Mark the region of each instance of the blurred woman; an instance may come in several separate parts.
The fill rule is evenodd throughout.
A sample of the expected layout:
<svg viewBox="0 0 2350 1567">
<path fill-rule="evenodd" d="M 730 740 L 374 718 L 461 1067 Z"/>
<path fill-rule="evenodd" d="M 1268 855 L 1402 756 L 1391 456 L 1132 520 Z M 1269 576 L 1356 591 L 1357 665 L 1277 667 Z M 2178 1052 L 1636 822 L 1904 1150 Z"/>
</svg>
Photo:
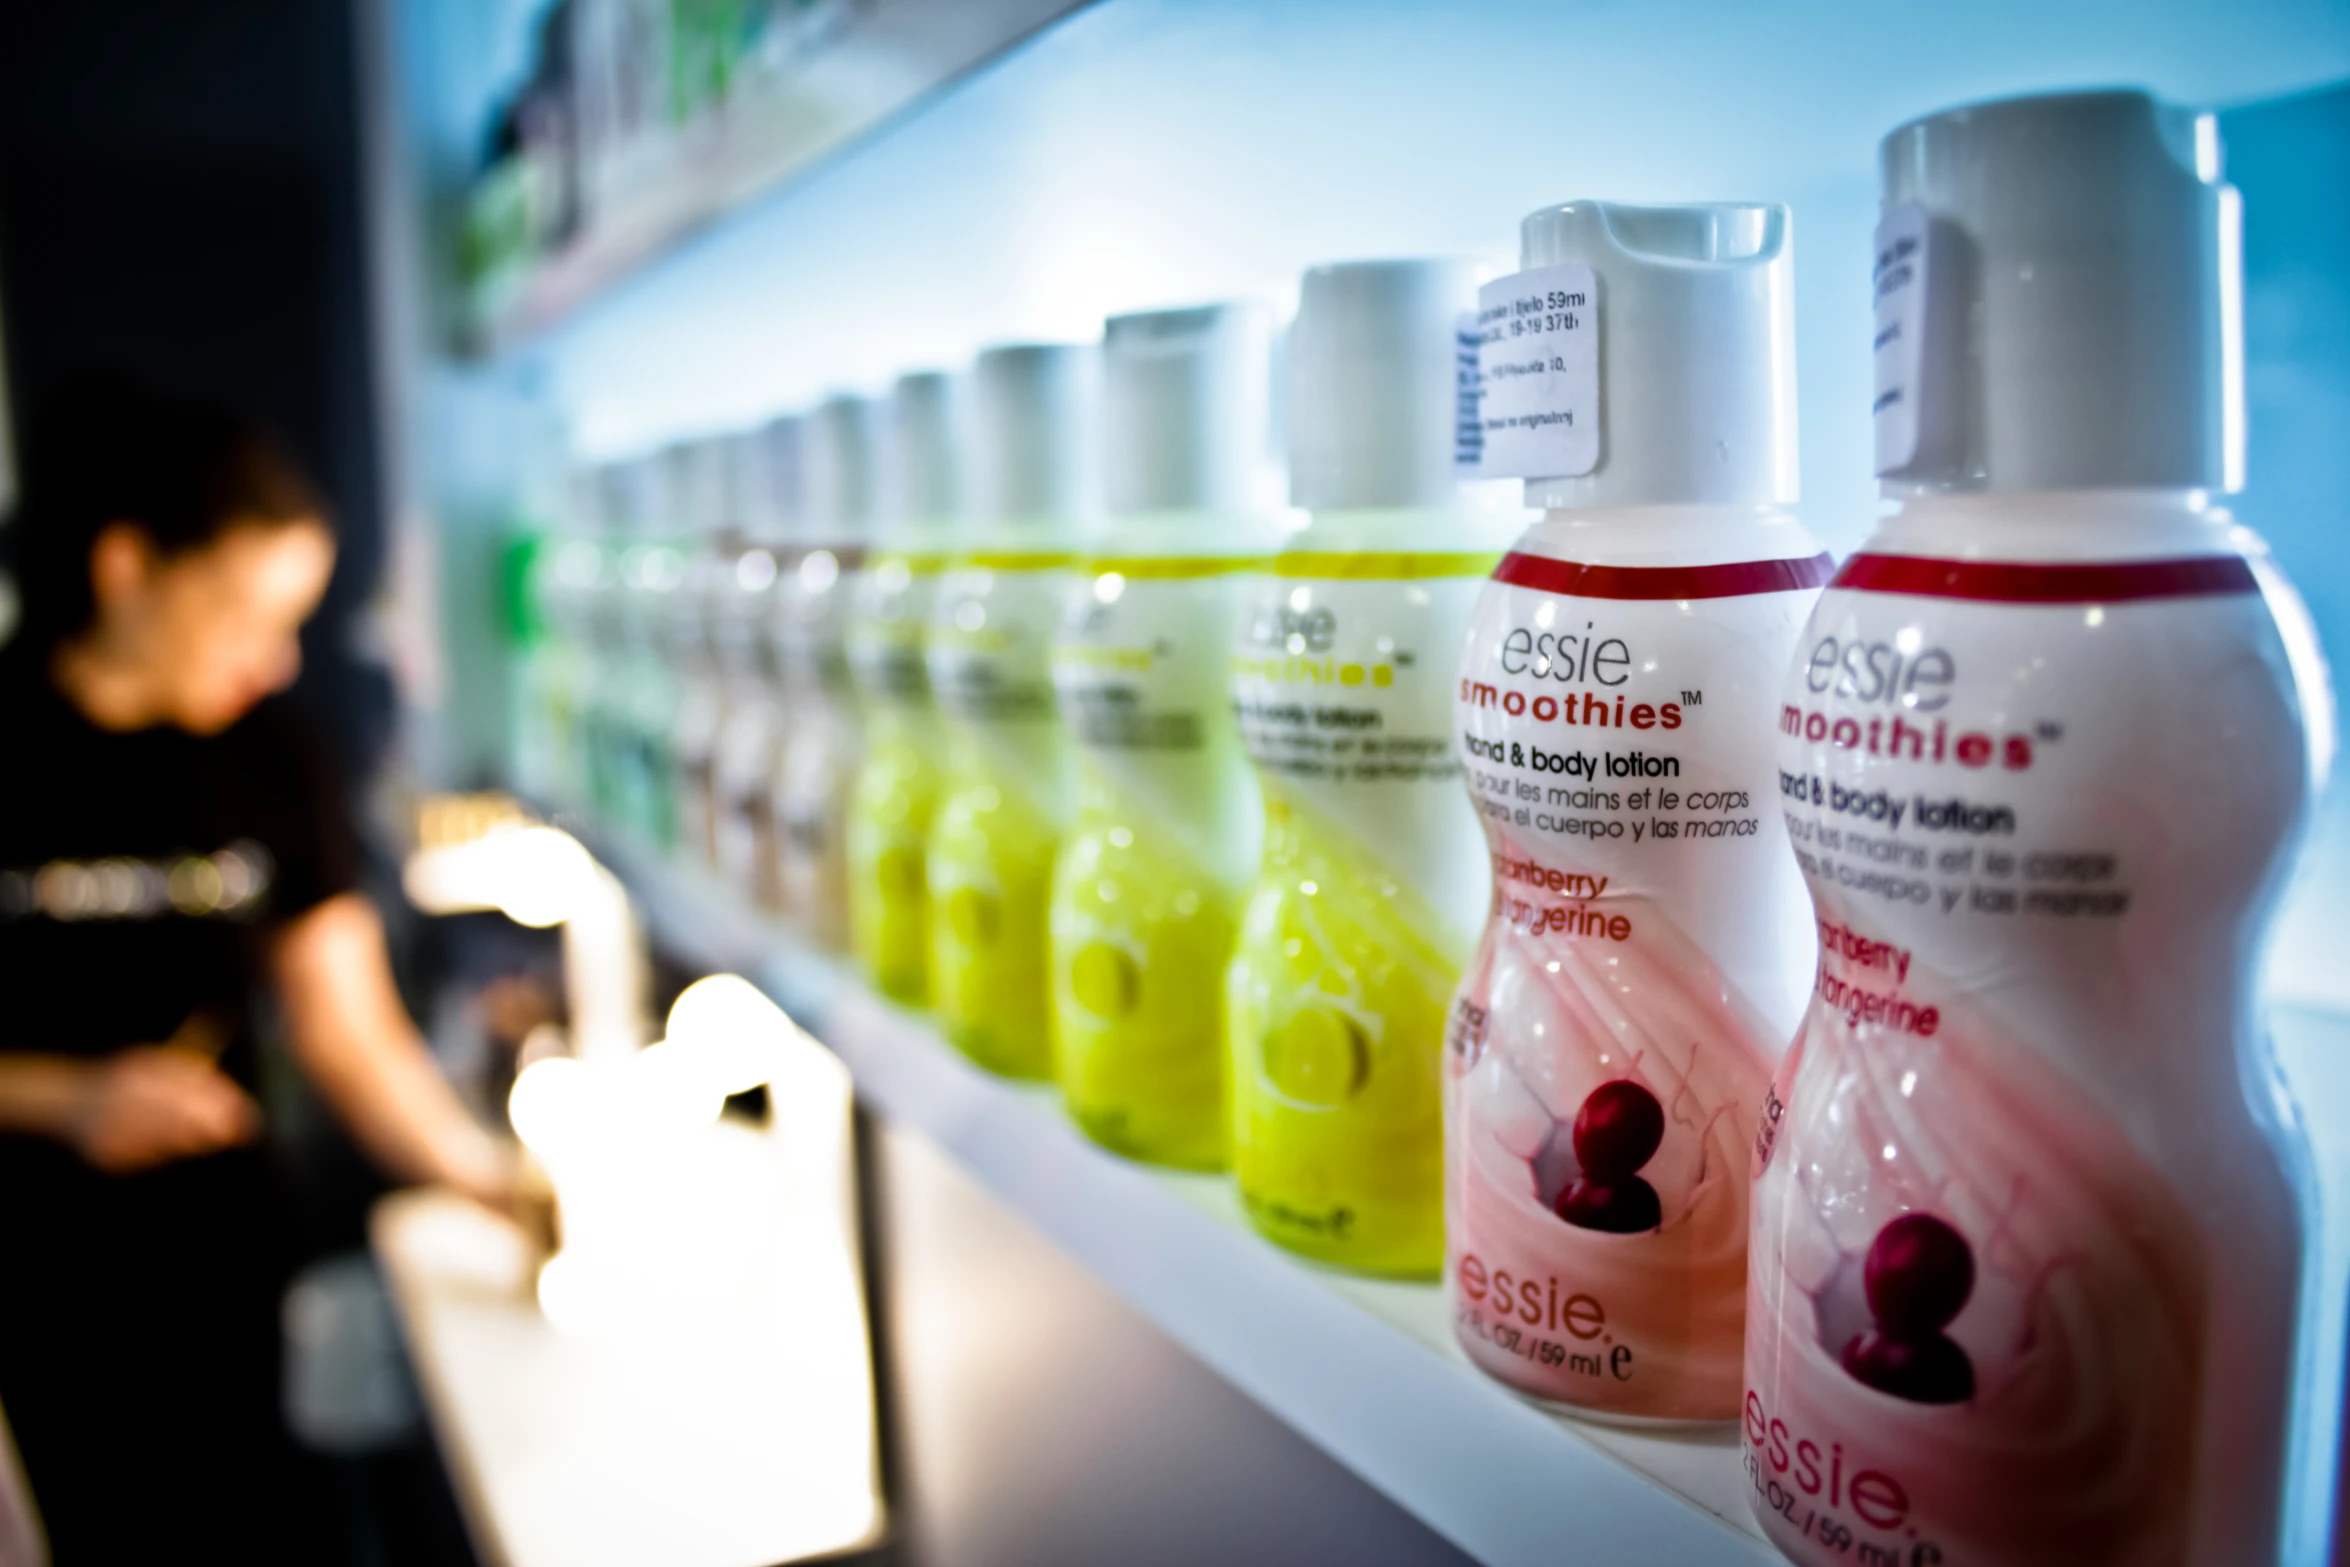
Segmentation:
<svg viewBox="0 0 2350 1567">
<path fill-rule="evenodd" d="M 318 604 L 336 559 L 331 519 L 293 463 L 263 435 L 232 417 L 120 387 L 86 386 L 59 402 L 26 441 L 18 552 L 24 624 L 0 657 L 0 1398 L 59 1566 L 184 1559 L 320 1560 L 320 1544 L 300 1527 L 317 1503 L 283 1428 L 279 1404 L 279 1300 L 290 1265 L 290 1221 L 255 1103 L 255 995 L 272 994 L 299 1065 L 360 1142 L 395 1178 L 443 1183 L 495 1203 L 508 1190 L 508 1155 L 461 1107 L 397 1000 L 378 914 L 358 890 L 354 827 L 324 751 L 279 696 L 300 669 L 298 631 Z"/>
</svg>

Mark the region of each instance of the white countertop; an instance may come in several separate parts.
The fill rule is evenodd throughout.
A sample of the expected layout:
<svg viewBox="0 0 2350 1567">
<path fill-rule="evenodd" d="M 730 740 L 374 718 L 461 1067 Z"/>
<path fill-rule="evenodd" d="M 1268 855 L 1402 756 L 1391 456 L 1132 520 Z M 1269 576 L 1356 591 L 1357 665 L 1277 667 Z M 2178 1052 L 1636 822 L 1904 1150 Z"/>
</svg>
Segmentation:
<svg viewBox="0 0 2350 1567">
<path fill-rule="evenodd" d="M 532 1298 L 537 1259 L 516 1227 L 447 1192 L 411 1191 L 385 1198 L 373 1215 L 372 1238 L 478 1553 L 490 1567 L 760 1567 L 869 1544 L 880 1532 L 872 1371 L 853 1250 L 811 1242 L 772 1220 L 777 1167 L 761 1132 L 722 1122 L 694 1153 L 695 1180 L 728 1238 L 724 1271 L 690 1281 L 671 1270 L 627 1316 L 583 1330 L 556 1327 Z"/>
</svg>

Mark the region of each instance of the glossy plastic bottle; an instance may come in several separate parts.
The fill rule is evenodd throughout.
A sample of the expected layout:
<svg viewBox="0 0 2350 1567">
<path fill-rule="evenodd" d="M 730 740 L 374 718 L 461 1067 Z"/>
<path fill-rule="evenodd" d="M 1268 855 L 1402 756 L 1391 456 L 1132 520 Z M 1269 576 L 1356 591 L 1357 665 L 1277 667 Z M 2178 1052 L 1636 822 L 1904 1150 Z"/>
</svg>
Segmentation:
<svg viewBox="0 0 2350 1567">
<path fill-rule="evenodd" d="M 726 720 L 730 694 L 715 632 L 720 601 L 739 544 L 732 494 L 729 444 L 724 437 L 710 436 L 678 443 L 664 453 L 678 526 L 682 570 L 667 603 L 666 653 L 675 699 L 670 732 L 672 785 L 679 848 L 700 862 L 715 865 L 717 855 L 718 800 L 716 770 L 718 742 Z"/>
<path fill-rule="evenodd" d="M 1901 506 L 1837 572 L 1805 630 L 1777 706 L 1781 800 L 1814 899 L 1822 956 L 1809 1015 L 1766 1104 L 1758 1140 L 1743 1430 L 1757 1516 L 1799 1563 L 2246 1564 L 2277 1562 L 2302 1232 L 2302 1145 L 2272 1067 L 2253 992 L 2269 911 L 2307 807 L 2324 695 L 2305 621 L 2258 544 L 2214 500 L 2237 480 L 2235 193 L 2222 183 L 2215 123 L 2132 92 L 1991 102 L 1914 122 L 1887 138 L 1877 255 L 1877 471 Z"/>
<path fill-rule="evenodd" d="M 1520 476 L 1545 517 L 1519 540 L 1482 596 L 1454 695 L 1463 760 L 1489 845 L 1494 887 L 1483 943 L 1455 1001 L 1447 1055 L 1449 1289 L 1459 1340 L 1474 1363 L 1522 1392 L 1587 1411 L 1651 1419 L 1729 1421 L 1739 1406 L 1748 1221 L 1747 1158 L 1768 1077 L 1800 1017 L 1816 950 L 1777 798 L 1772 695 L 1831 561 L 1784 509 L 1796 496 L 1791 240 L 1786 208 L 1753 204 L 1646 207 L 1577 201 L 1525 219 L 1522 271 L 1481 290 L 1488 468 Z M 1588 367 L 1535 385 L 1508 385 L 1509 366 L 1563 360 Z"/>
<path fill-rule="evenodd" d="M 920 372 L 899 377 L 890 396 L 882 468 L 884 513 L 875 551 L 857 582 L 847 633 L 848 656 L 863 706 L 866 742 L 848 819 L 849 894 L 855 954 L 869 981 L 882 993 L 909 1006 L 926 1006 L 930 999 L 930 937 L 926 850 L 945 767 L 945 748 L 925 660 L 929 623 L 939 580 L 957 540 L 962 502 L 960 387 L 944 372 Z"/>
<path fill-rule="evenodd" d="M 1005 1076 L 1050 1077 L 1048 906 L 1052 865 L 1074 803 L 1071 756 L 1053 699 L 1049 648 L 1093 506 L 1095 352 L 1090 346 L 1022 345 L 983 351 L 972 370 L 974 536 L 938 587 L 926 654 L 932 687 L 949 726 L 949 778 L 936 810 L 927 852 L 934 1008 L 946 1036 L 975 1062 Z"/>
<path fill-rule="evenodd" d="M 582 465 L 569 475 L 560 522 L 532 563 L 532 588 L 546 632 L 527 673 L 531 697 L 538 707 L 544 750 L 543 768 L 519 780 L 525 794 L 562 810 L 583 811 L 590 807 L 587 708 L 595 628 L 591 611 L 596 580 L 605 563 L 596 539 L 600 482 L 595 467 Z"/>
<path fill-rule="evenodd" d="M 609 461 L 597 467 L 594 484 L 596 496 L 587 534 L 573 553 L 575 575 L 569 580 L 576 619 L 581 630 L 575 668 L 575 695 L 572 706 L 585 807 L 590 817 L 606 830 L 617 830 L 626 814 L 622 781 L 628 760 L 620 678 L 623 650 L 620 608 L 619 565 L 631 461 Z"/>
<path fill-rule="evenodd" d="M 620 520 L 625 531 L 616 548 L 613 684 L 605 709 L 613 749 L 616 815 L 620 829 L 655 847 L 667 848 L 676 841 L 676 770 L 672 755 L 678 691 L 668 658 L 674 598 L 683 576 L 683 552 L 675 542 L 678 519 L 666 453 L 653 451 L 626 464 Z"/>
<path fill-rule="evenodd" d="M 1336 1265 L 1389 1276 L 1435 1277 L 1443 1260 L 1440 1064 L 1447 1008 L 1484 913 L 1487 881 L 1481 829 L 1464 791 L 1452 730 L 1452 684 L 1475 600 L 1514 527 L 1465 507 L 1456 475 L 1458 321 L 1474 305 L 1474 270 L 1462 261 L 1397 261 L 1322 266 L 1305 274 L 1290 346 L 1289 426 L 1292 500 L 1310 513 L 1248 601 L 1234 649 L 1231 697 L 1265 796 L 1265 845 L 1228 976 L 1233 1171 L 1251 1223 L 1280 1245 Z"/>
<path fill-rule="evenodd" d="M 732 493 L 741 537 L 717 590 L 713 634 L 725 700 L 714 760 L 715 864 L 720 875 L 763 909 L 781 912 L 780 852 L 773 797 L 787 725 L 787 691 L 773 633 L 780 582 L 797 565 L 802 499 L 803 418 L 787 415 L 738 433 L 731 441 Z"/>
<path fill-rule="evenodd" d="M 1261 857 L 1262 802 L 1230 708 L 1228 665 L 1243 606 L 1278 532 L 1261 495 L 1267 439 L 1268 319 L 1259 306 L 1227 304 L 1113 317 L 1103 343 L 1105 534 L 1077 573 L 1052 653 L 1060 714 L 1078 754 L 1078 815 L 1056 865 L 1050 910 L 1056 1071 L 1069 1114 L 1097 1142 L 1138 1159 L 1201 1170 L 1225 1164 L 1228 1117 L 1223 985 L 1245 893 Z"/>
<path fill-rule="evenodd" d="M 779 889 L 785 915 L 820 949 L 845 952 L 849 945 L 847 817 L 861 752 L 861 721 L 846 654 L 846 626 L 877 507 L 878 409 L 869 399 L 846 395 L 829 398 L 808 416 L 804 442 L 806 522 L 789 568 L 778 576 L 773 626 L 786 721 L 774 786 Z"/>
</svg>

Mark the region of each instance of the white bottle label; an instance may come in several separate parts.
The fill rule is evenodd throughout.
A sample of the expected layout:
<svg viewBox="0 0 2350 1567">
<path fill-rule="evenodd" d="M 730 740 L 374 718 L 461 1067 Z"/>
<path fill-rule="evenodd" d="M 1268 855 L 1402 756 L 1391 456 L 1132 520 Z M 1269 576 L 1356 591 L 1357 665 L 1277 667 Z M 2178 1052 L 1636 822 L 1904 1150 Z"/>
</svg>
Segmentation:
<svg viewBox="0 0 2350 1567">
<path fill-rule="evenodd" d="M 763 907 L 778 907 L 780 900 L 772 786 L 778 761 L 777 738 L 782 726 L 775 696 L 761 680 L 739 677 L 717 744 L 713 786 L 719 813 L 713 829 L 716 867 L 730 882 L 750 893 Z"/>
<path fill-rule="evenodd" d="M 1771 696 L 1830 563 L 1826 555 L 1677 567 L 1613 567 L 1512 553 L 1487 589 L 1461 665 L 1455 717 L 1470 788 L 1489 840 L 1494 890 L 1485 938 L 1456 995 L 1447 1048 L 1447 1224 L 1456 1330 L 1471 1360 L 1503 1381 L 1544 1398 L 1648 1418 L 1729 1419 L 1738 1409 L 1748 1223 L 1746 1151 L 1772 1064 L 1800 1014 L 1812 956 L 1802 887 L 1776 807 Z M 1608 1134 L 1603 1122 L 1625 1114 L 1648 1117 L 1646 1146 Z"/>
<path fill-rule="evenodd" d="M 1882 476 L 1907 468 L 1918 456 L 1921 426 L 1919 404 L 1923 375 L 1929 257 L 1929 219 L 1924 209 L 1912 203 L 1890 207 L 1876 229 L 1873 271 L 1875 332 L 1874 339 L 1874 471 Z"/>
<path fill-rule="evenodd" d="M 1158 826 L 1186 857 L 1237 891 L 1257 869 L 1257 790 L 1232 719 L 1228 655 L 1251 583 L 1247 562 L 1232 560 L 1108 561 L 1077 578 L 1053 652 L 1053 677 L 1063 727 L 1085 758 L 1092 776 L 1122 799 L 1125 810 Z"/>
<path fill-rule="evenodd" d="M 930 680 L 925 662 L 925 642 L 939 575 L 933 565 L 893 554 L 881 556 L 859 577 L 845 635 L 847 657 L 860 694 L 871 704 L 921 715 L 931 706 Z"/>
<path fill-rule="evenodd" d="M 1775 1545 L 1805 1567 L 1873 1560 L 2019 1564 L 2272 1561 L 2288 1400 L 2298 1219 L 2281 1160 L 2245 1098 L 2246 953 L 2306 788 L 2289 663 L 2248 562 L 2236 556 L 2024 565 L 1864 553 L 1847 560 L 1807 627 L 1778 709 L 1780 805 L 1814 899 L 1823 952 L 1807 1021 L 1764 1106 L 1757 1140 L 1743 1431 L 1758 1514 Z"/>
<path fill-rule="evenodd" d="M 1481 471 L 1486 478 L 1540 478 L 1583 476 L 1597 468 L 1599 451 L 1598 297 L 1595 272 L 1587 263 L 1569 263 L 1526 270 L 1484 285 L 1479 291 Z"/>
<path fill-rule="evenodd" d="M 1231 695 L 1243 740 L 1268 791 L 1285 797 L 1389 868 L 1445 922 L 1441 945 L 1464 945 L 1481 923 L 1486 889 L 1481 832 L 1461 793 L 1461 766 L 1451 732 L 1452 672 L 1485 572 L 1445 556 L 1408 556 L 1400 561 L 1441 563 L 1422 571 L 1400 564 L 1394 577 L 1326 580 L 1285 577 L 1265 578 L 1251 595 L 1233 662 Z"/>
<path fill-rule="evenodd" d="M 1027 803 L 1047 822 L 1062 822 L 1068 810 L 1067 751 L 1055 704 L 1050 655 L 1051 638 L 1071 579 L 1063 556 L 1037 555 L 1031 564 L 966 565 L 951 572 L 939 584 L 927 650 L 927 670 L 935 700 L 999 778 L 1020 790 Z"/>
</svg>

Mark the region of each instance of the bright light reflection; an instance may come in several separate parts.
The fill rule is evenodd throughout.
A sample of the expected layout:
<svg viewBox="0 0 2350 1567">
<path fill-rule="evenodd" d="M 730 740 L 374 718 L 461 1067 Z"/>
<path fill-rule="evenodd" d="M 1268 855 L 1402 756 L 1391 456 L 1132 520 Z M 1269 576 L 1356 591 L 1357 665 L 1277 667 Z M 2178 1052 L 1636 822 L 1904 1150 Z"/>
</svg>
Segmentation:
<svg viewBox="0 0 2350 1567">
<path fill-rule="evenodd" d="M 585 849 L 570 835 L 552 827 L 515 824 L 496 828 L 473 840 L 426 848 L 413 855 L 404 869 L 403 883 L 410 900 L 427 913 L 438 914 L 494 908 L 525 927 L 544 928 L 563 923 L 597 895 L 596 867 Z"/>
<path fill-rule="evenodd" d="M 763 591 L 772 585 L 777 575 L 777 566 L 773 555 L 765 549 L 754 549 L 745 552 L 736 562 L 735 573 L 738 586 L 745 592 L 755 593 Z"/>
<path fill-rule="evenodd" d="M 783 1248 L 786 1271 L 802 1267 L 811 1253 L 846 1253 L 848 1081 L 844 1068 L 755 987 L 739 977 L 722 974 L 690 986 L 671 1010 L 666 1038 L 632 1054 L 592 1063 L 560 1056 L 533 1062 L 519 1075 L 509 1096 L 509 1120 L 554 1185 L 564 1246 L 541 1273 L 540 1306 L 559 1327 L 588 1336 L 670 1329 L 686 1314 L 740 1302 L 757 1281 L 741 1273 L 756 1260 L 741 1244 L 744 1234 L 766 1235 Z M 781 1167 L 782 1184 L 711 1171 L 746 1137 L 767 1151 L 759 1156 Z M 727 1096 L 766 1085 L 773 1124 L 761 1131 L 720 1121 Z M 737 1211 L 746 1201 L 782 1209 L 749 1217 Z"/>
</svg>

